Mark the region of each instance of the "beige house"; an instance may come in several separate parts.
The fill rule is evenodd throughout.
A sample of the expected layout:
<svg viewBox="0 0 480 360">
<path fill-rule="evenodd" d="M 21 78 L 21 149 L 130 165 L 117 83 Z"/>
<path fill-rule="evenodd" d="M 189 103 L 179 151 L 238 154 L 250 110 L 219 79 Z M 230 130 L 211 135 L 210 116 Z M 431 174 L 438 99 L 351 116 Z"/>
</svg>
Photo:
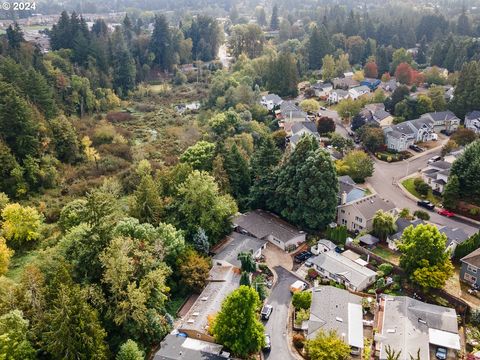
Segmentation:
<svg viewBox="0 0 480 360">
<path fill-rule="evenodd" d="M 380 210 L 394 214 L 396 213 L 396 209 L 393 203 L 390 202 L 381 198 L 377 195 L 371 195 L 348 203 L 344 202 L 345 198 L 342 198 L 342 202 L 337 208 L 337 224 L 346 226 L 348 230 L 353 232 L 357 231 L 359 232 L 364 230 L 369 231 L 372 229 L 372 223 L 376 212 Z"/>
</svg>

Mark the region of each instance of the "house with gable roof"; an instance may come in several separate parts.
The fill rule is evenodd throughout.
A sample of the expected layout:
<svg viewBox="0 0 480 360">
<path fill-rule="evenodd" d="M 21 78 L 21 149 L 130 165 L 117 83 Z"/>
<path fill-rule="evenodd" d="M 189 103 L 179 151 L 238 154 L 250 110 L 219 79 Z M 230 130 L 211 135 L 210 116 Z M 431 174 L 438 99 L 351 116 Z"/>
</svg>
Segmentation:
<svg viewBox="0 0 480 360">
<path fill-rule="evenodd" d="M 476 111 L 469 112 L 465 117 L 465 123 L 464 123 L 466 128 L 472 130 L 477 134 L 480 134 L 480 111 L 476 110 Z"/>
<path fill-rule="evenodd" d="M 424 142 L 438 139 L 438 135 L 435 133 L 434 126 L 434 120 L 426 117 L 400 123 L 400 124 L 388 126 L 384 130 L 386 144 L 388 148 L 399 152 L 407 150 L 412 145 L 418 142 Z"/>
</svg>

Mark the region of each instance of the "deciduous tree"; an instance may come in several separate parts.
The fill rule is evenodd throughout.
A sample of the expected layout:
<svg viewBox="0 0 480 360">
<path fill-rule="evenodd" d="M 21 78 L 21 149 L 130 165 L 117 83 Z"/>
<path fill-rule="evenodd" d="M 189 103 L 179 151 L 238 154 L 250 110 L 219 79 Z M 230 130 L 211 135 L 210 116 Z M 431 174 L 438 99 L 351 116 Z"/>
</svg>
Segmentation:
<svg viewBox="0 0 480 360">
<path fill-rule="evenodd" d="M 393 234 L 396 230 L 395 220 L 392 214 L 381 210 L 378 210 L 375 214 L 374 219 L 373 217 L 372 231 L 380 240 L 385 241 L 388 235 Z"/>
<path fill-rule="evenodd" d="M 322 330 L 320 330 L 314 339 L 307 340 L 306 345 L 306 350 L 308 355 L 310 359 L 315 360 L 346 360 L 350 358 L 350 348 L 348 344 L 341 340 L 335 331 L 326 332 Z"/>
<path fill-rule="evenodd" d="M 28 206 L 24 207 L 17 203 L 6 205 L 2 212 L 2 218 L 3 220 L 2 225 L 3 235 L 7 241 L 15 247 L 19 247 L 27 241 L 37 240 L 41 237 L 40 230 L 43 219 L 42 215 L 34 208 Z"/>
</svg>

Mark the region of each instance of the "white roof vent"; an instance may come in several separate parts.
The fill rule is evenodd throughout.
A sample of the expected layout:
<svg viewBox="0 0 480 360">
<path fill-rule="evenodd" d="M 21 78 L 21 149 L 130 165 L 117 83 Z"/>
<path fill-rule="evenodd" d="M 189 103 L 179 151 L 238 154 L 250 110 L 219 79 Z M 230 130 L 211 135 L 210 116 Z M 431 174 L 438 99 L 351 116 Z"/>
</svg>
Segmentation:
<svg viewBox="0 0 480 360">
<path fill-rule="evenodd" d="M 387 329 L 387 333 L 396 333 L 396 329 Z"/>
<path fill-rule="evenodd" d="M 201 301 L 206 301 L 209 299 L 207 298 L 209 297 L 205 296 L 201 298 Z"/>
<path fill-rule="evenodd" d="M 343 322 L 343 319 L 339 317 L 336 317 L 336 321 L 341 322 Z"/>
<path fill-rule="evenodd" d="M 195 312 L 191 315 L 194 316 L 199 316 L 200 313 L 199 312 Z"/>
<path fill-rule="evenodd" d="M 190 324 L 194 323 L 195 320 L 194 319 L 190 319 L 186 322 Z"/>
</svg>

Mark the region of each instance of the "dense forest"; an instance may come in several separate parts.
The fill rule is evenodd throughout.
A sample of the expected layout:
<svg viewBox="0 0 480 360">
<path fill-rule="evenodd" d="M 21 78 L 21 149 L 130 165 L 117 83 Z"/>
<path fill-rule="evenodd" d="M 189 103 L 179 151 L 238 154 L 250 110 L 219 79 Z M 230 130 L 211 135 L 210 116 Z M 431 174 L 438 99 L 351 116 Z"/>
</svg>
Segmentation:
<svg viewBox="0 0 480 360">
<path fill-rule="evenodd" d="M 134 1 L 116 1 L 117 11 L 128 11 L 121 24 L 114 27 L 100 18 L 90 28 L 80 13 L 63 11 L 55 24 L 45 31 L 52 49 L 45 51 L 25 39 L 21 26 L 13 23 L 0 38 L 0 335 L 0 359 L 143 359 L 171 329 L 175 312 L 186 296 L 204 288 L 210 267 L 209 250 L 231 231 L 231 217 L 238 212 L 256 208 L 270 209 L 304 230 L 322 230 L 335 218 L 339 168 L 313 138 L 304 137 L 292 152 L 286 148 L 284 132 L 272 114 L 259 104 L 262 92 L 269 91 L 284 97 L 296 97 L 300 81 L 330 80 L 353 70 L 357 76 L 385 79 L 395 76 L 401 84 L 389 99 L 375 92 L 371 102 L 384 102 L 399 122 L 429 111 L 451 109 L 462 118 L 468 111 L 480 109 L 480 18 L 455 4 L 442 12 L 390 2 L 382 9 L 375 1 L 366 9 L 349 0 L 342 6 L 328 2 L 305 1 L 301 6 L 285 0 L 263 7 L 254 1 L 236 4 L 232 1 L 145 1 L 143 9 Z M 374 171 L 366 156 L 352 151 L 353 142 L 336 138 L 338 148 L 350 154 L 342 162 L 362 180 L 367 176 L 361 170 Z M 106 2 L 74 4 L 82 13 L 112 10 Z M 217 57 L 226 37 L 232 63 L 228 70 Z M 412 88 L 422 83 L 431 85 L 428 94 L 413 99 L 408 96 Z M 455 98 L 447 104 L 442 85 L 456 86 Z M 178 105 L 200 101 L 200 110 L 181 112 Z M 421 72 L 431 65 L 448 69 L 450 76 L 442 77 L 436 68 Z M 182 13 L 183 8 L 203 8 L 202 14 Z M 59 4 L 52 2 L 46 12 L 62 11 Z M 159 7 L 176 11 L 153 14 Z"/>
</svg>

